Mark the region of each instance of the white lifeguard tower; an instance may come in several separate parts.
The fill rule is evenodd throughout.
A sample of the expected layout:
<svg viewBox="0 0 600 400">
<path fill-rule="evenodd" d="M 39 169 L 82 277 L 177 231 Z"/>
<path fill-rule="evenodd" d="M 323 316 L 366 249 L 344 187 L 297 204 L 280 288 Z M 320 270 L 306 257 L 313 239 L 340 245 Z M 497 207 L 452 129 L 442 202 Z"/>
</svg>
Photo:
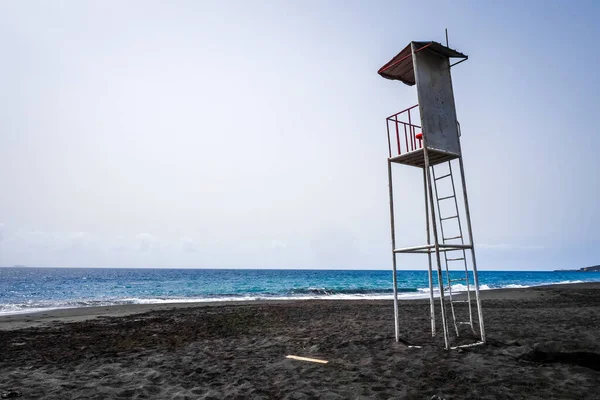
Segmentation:
<svg viewBox="0 0 600 400">
<path fill-rule="evenodd" d="M 457 119 L 450 70 L 453 66 L 466 60 L 467 56 L 437 42 L 417 42 L 413 41 L 377 72 L 383 77 L 392 80 L 398 80 L 410 86 L 416 86 L 418 104 L 392 115 L 386 119 L 388 139 L 388 168 L 393 269 L 394 309 L 396 341 L 399 341 L 399 317 L 397 287 L 397 255 L 401 253 L 427 254 L 429 263 L 430 308 L 432 336 L 436 335 L 436 326 L 432 264 L 432 255 L 434 255 L 439 289 L 439 303 L 446 349 L 451 349 L 446 311 L 449 304 L 456 337 L 461 334 L 461 325 L 467 325 L 478 338 L 472 345 L 485 343 L 485 332 L 480 298 L 478 277 L 460 141 L 461 131 Z M 423 169 L 426 233 L 427 243 L 420 246 L 397 248 L 394 212 L 392 164 L 400 164 Z M 459 296 L 452 292 L 452 286 L 461 283 L 467 293 Z M 453 172 L 459 164 L 460 182 L 455 181 Z M 463 222 L 466 222 L 468 236 L 463 235 Z M 462 195 L 457 197 L 456 187 L 462 190 Z M 465 220 L 461 221 L 461 210 L 465 211 Z M 473 311 L 473 302 L 476 308 L 476 317 Z M 459 60 L 452 65 L 451 59 Z"/>
</svg>

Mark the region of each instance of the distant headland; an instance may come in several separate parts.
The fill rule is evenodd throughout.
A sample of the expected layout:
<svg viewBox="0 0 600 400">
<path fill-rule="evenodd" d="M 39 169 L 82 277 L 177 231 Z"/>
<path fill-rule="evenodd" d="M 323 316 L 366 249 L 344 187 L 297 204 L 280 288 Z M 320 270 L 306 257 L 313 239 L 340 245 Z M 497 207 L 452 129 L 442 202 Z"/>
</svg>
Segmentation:
<svg viewBox="0 0 600 400">
<path fill-rule="evenodd" d="M 597 266 L 584 267 L 579 269 L 573 270 L 563 269 L 559 270 L 555 270 L 555 272 L 573 271 L 576 272 L 600 272 L 600 265 L 595 265 Z"/>
</svg>

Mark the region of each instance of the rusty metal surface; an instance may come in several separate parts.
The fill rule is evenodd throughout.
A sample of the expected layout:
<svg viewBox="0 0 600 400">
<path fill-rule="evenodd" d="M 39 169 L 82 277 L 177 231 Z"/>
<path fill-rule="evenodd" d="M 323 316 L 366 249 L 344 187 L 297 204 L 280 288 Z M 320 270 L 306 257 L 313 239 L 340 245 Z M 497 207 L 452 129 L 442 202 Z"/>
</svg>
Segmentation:
<svg viewBox="0 0 600 400">
<path fill-rule="evenodd" d="M 408 85 L 411 86 L 415 84 L 412 56 L 411 43 L 409 43 L 403 50 L 377 71 L 384 78 L 392 80 L 399 80 Z"/>
</svg>

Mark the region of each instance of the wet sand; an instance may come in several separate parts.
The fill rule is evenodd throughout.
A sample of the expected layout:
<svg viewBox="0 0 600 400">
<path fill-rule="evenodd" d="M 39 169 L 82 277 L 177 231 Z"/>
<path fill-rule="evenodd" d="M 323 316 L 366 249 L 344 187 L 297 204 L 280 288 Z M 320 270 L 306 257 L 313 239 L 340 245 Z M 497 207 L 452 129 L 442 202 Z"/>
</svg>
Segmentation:
<svg viewBox="0 0 600 400">
<path fill-rule="evenodd" d="M 299 399 L 393 398 L 430 399 L 434 396 L 446 399 L 592 399 L 600 397 L 600 284 L 575 284 L 521 289 L 482 291 L 488 344 L 459 350 L 444 351 L 441 335 L 431 339 L 427 301 L 403 301 L 400 306 L 401 336 L 409 344 L 424 345 L 417 349 L 394 341 L 392 301 L 280 301 L 276 302 L 140 305 L 89 308 L 0 317 L 0 393 L 19 390 L 25 399 L 100 399 L 113 398 L 168 399 L 276 398 Z M 328 365 L 288 359 L 286 354 L 328 360 Z M 453 344 L 473 342 L 474 336 L 464 326 L 459 340 L 454 339 Z"/>
</svg>

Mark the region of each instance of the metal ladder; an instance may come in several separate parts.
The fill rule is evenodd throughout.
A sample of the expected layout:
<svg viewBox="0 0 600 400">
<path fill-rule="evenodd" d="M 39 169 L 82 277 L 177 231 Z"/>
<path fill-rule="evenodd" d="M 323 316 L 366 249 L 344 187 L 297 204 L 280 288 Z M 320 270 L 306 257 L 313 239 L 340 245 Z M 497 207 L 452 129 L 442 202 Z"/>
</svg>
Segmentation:
<svg viewBox="0 0 600 400">
<path fill-rule="evenodd" d="M 468 268 L 465 249 L 460 250 L 450 250 L 444 251 L 444 259 L 446 272 L 447 286 L 444 286 L 444 290 L 447 290 L 453 322 L 457 338 L 459 335 L 458 325 L 469 325 L 475 334 L 471 297 L 471 291 Z M 447 164 L 448 168 L 448 172 L 436 178 L 436 166 L 432 166 L 433 179 L 439 220 L 439 225 L 443 244 L 458 244 L 457 241 L 464 246 L 464 240 L 456 193 L 455 185 L 453 177 L 451 160 L 446 163 L 437 166 Z M 467 300 L 453 300 L 452 284 L 457 282 L 465 282 L 467 290 Z M 468 303 L 469 321 L 457 321 L 454 305 L 458 303 Z M 451 183 L 451 194 L 441 197 L 438 195 L 438 181 L 444 182 L 449 179 Z M 452 215 L 442 216 L 441 211 L 440 203 L 449 200 L 453 200 L 454 208 Z M 446 237 L 444 231 L 444 224 L 446 224 L 446 232 L 448 232 L 448 224 L 452 223 L 457 224 L 458 232 L 457 236 Z M 464 267 L 464 277 L 457 278 L 452 272 L 463 272 L 463 269 L 451 269 L 450 265 L 460 264 L 461 260 Z M 457 256 L 448 255 L 453 252 Z"/>
</svg>

